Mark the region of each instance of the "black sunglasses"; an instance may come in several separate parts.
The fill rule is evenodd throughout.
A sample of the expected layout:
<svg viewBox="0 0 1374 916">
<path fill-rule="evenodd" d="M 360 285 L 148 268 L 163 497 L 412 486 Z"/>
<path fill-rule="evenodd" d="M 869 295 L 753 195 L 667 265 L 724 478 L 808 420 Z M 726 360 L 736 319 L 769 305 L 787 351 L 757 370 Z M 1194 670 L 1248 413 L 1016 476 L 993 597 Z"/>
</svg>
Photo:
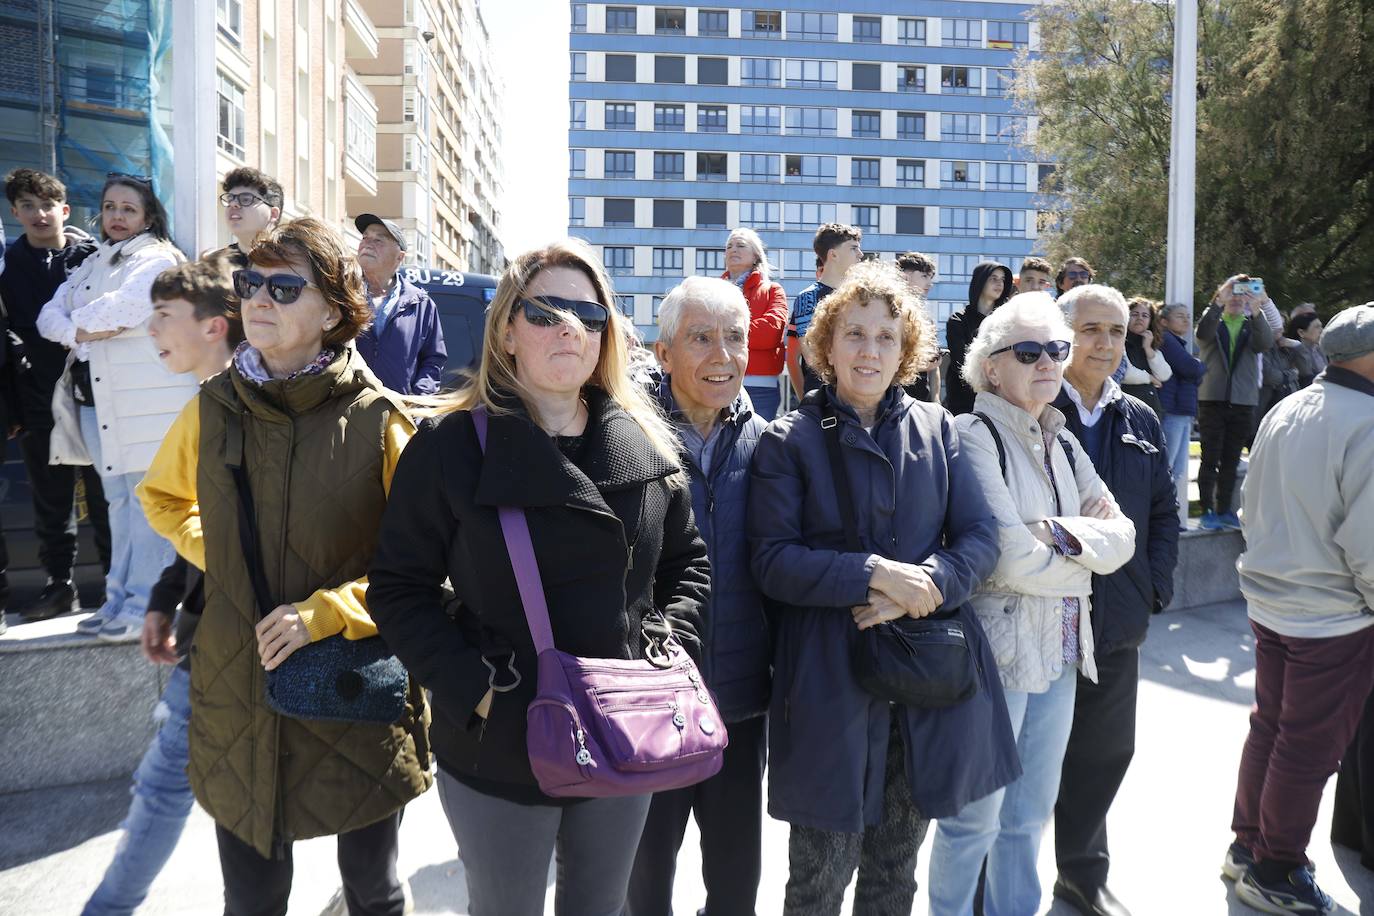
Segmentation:
<svg viewBox="0 0 1374 916">
<path fill-rule="evenodd" d="M 318 289 L 316 285 L 295 274 L 285 273 L 266 275 L 252 269 L 240 269 L 234 271 L 232 275 L 235 293 L 239 299 L 245 301 L 252 298 L 260 288 L 266 285 L 269 297 L 277 304 L 288 305 L 298 300 L 303 290 L 308 287 Z"/>
<path fill-rule="evenodd" d="M 106 174 L 107 180 L 116 179 L 124 179 L 133 181 L 151 187 L 153 180 L 151 176 L 133 174 L 124 172 L 113 171 Z"/>
<path fill-rule="evenodd" d="M 988 356 L 994 356 L 1004 352 L 1011 351 L 1018 362 L 1029 365 L 1038 362 L 1042 352 L 1046 354 L 1055 362 L 1063 362 L 1069 354 L 1071 347 L 1071 342 L 1060 340 L 1043 343 L 1032 341 L 1023 341 L 992 351 Z"/>
<path fill-rule="evenodd" d="M 549 327 L 566 322 L 558 313 L 574 314 L 587 330 L 594 333 L 604 331 L 609 321 L 609 310 L 599 302 L 566 299 L 561 297 L 545 295 L 522 300 L 525 319 L 534 326 Z"/>
</svg>

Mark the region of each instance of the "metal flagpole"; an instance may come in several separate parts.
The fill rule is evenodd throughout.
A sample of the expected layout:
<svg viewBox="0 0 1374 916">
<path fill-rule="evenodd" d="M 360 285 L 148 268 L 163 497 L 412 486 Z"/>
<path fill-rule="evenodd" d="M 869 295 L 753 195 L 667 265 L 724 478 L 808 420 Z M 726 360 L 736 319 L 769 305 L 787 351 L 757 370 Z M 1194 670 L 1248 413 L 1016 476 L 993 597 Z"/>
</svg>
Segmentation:
<svg viewBox="0 0 1374 916">
<path fill-rule="evenodd" d="M 1194 296 L 1194 258 L 1197 74 L 1197 0 L 1176 0 L 1172 96 L 1172 117 L 1165 303 L 1185 304 L 1193 316 Z"/>
</svg>

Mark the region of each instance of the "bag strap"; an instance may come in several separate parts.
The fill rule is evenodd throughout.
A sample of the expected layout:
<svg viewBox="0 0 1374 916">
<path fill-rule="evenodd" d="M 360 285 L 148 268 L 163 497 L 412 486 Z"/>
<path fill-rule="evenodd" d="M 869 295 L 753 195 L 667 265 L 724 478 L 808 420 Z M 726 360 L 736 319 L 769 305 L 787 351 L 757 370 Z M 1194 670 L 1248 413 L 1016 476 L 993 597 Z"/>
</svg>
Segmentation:
<svg viewBox="0 0 1374 916">
<path fill-rule="evenodd" d="M 524 509 L 500 505 L 498 513 L 503 535 L 514 572 L 525 615 L 537 654 L 554 648 L 548 608 Z M 488 418 L 485 407 L 478 405 L 470 413 L 480 446 L 484 454 L 486 449 Z"/>
<path fill-rule="evenodd" d="M 1074 449 L 1070 443 L 1071 437 L 1061 431 L 1057 437 L 1064 451 L 1071 469 L 1076 477 L 1076 459 Z"/>
<path fill-rule="evenodd" d="M 972 415 L 980 420 L 988 429 L 992 438 L 997 451 L 1000 470 L 1005 481 L 1007 473 L 1007 460 L 1004 442 L 992 419 L 985 412 L 977 411 L 971 411 Z"/>
<path fill-rule="evenodd" d="M 852 491 L 840 444 L 840 425 L 827 388 L 822 387 L 820 396 L 821 426 L 830 464 L 836 496 L 846 541 L 846 549 L 850 552 L 865 552 L 859 537 L 856 517 L 852 501 Z"/>
<path fill-rule="evenodd" d="M 258 531 L 248 479 L 242 464 L 244 438 L 242 416 L 239 412 L 231 410 L 227 415 L 225 438 L 225 464 L 234 479 L 238 500 L 238 526 L 241 549 L 247 567 L 257 603 L 260 617 L 268 616 L 273 607 L 260 556 Z"/>
</svg>

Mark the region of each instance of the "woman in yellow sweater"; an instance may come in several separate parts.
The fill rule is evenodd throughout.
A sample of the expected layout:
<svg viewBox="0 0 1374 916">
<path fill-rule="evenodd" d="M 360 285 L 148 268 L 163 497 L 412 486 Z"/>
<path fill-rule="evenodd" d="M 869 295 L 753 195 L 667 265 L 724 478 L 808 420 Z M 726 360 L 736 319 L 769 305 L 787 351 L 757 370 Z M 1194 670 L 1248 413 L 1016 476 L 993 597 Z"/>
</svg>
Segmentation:
<svg viewBox="0 0 1374 916">
<path fill-rule="evenodd" d="M 291 884 L 291 842 L 336 833 L 344 892 L 350 914 L 401 914 L 405 898 L 395 868 L 401 807 L 430 786 L 426 709 L 422 692 L 412 683 L 403 716 L 391 725 L 292 718 L 276 713 L 266 702 L 266 675 L 303 646 L 339 634 L 350 640 L 377 635 L 365 603 L 366 573 L 397 460 L 414 428 L 351 345 L 371 317 L 356 266 L 333 230 L 310 218 L 280 226 L 249 254 L 249 267 L 234 274 L 246 339 L 226 372 L 208 380 L 171 429 L 138 491 L 151 525 L 205 573 L 205 611 L 191 651 L 190 781 L 197 799 L 216 821 L 227 913 L 285 913 Z M 258 557 L 248 559 L 241 544 L 239 491 L 231 464 L 245 471 Z M 260 610 L 249 565 L 259 567 L 272 610 Z"/>
</svg>

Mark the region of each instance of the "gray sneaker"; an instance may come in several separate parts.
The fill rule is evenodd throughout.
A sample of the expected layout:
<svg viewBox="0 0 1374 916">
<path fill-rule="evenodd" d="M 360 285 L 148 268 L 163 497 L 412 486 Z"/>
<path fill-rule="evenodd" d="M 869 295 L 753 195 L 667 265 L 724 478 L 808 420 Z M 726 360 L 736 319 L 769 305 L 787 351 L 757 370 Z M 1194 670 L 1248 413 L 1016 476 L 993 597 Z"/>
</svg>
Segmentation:
<svg viewBox="0 0 1374 916">
<path fill-rule="evenodd" d="M 138 613 L 128 613 L 121 611 L 118 615 L 107 621 L 97 634 L 101 641 L 112 643 L 124 643 L 136 641 L 140 638 L 143 622 L 143 615 Z"/>
<path fill-rule="evenodd" d="M 84 619 L 79 621 L 76 626 L 77 634 L 96 636 L 115 615 L 108 610 L 106 606 L 102 607 Z"/>
</svg>

